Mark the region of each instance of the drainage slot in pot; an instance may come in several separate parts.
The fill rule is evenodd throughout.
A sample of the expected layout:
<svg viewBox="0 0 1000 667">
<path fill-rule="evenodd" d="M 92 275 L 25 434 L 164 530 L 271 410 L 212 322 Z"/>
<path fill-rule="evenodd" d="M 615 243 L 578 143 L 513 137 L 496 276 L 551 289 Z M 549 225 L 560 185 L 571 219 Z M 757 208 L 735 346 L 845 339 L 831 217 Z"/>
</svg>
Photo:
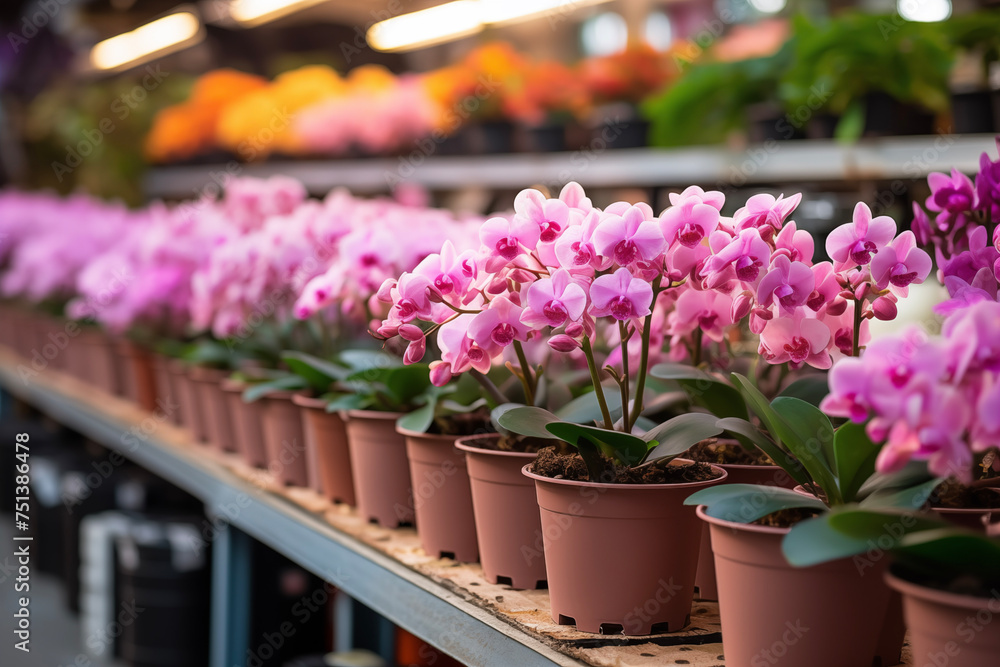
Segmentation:
<svg viewBox="0 0 1000 667">
<path fill-rule="evenodd" d="M 624 633 L 624 628 L 622 624 L 612 623 L 602 623 L 599 630 L 601 635 L 620 635 Z"/>
<path fill-rule="evenodd" d="M 576 623 L 575 618 L 566 616 L 559 613 L 558 620 L 558 625 L 575 625 Z"/>
<path fill-rule="evenodd" d="M 651 625 L 650 634 L 661 634 L 671 632 L 671 628 L 669 627 L 669 623 L 665 622 L 659 622 Z M 683 627 L 685 627 L 690 623 L 689 616 L 688 620 Z"/>
<path fill-rule="evenodd" d="M 496 576 L 497 581 L 497 585 L 503 585 L 512 586 L 512 579 L 509 577 L 501 575 Z"/>
<path fill-rule="evenodd" d="M 455 556 L 454 552 L 446 551 L 440 551 L 439 554 L 439 558 L 445 559 L 444 558 L 455 560 Z"/>
</svg>

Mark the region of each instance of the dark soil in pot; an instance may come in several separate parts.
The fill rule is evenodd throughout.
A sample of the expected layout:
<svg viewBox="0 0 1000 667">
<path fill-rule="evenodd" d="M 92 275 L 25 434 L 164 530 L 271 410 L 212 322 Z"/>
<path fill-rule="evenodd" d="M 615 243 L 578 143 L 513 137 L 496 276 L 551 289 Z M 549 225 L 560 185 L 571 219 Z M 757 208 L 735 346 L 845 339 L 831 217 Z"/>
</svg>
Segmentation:
<svg viewBox="0 0 1000 667">
<path fill-rule="evenodd" d="M 612 468 L 614 476 L 600 483 L 625 484 L 629 485 L 644 484 L 671 484 L 707 481 L 720 477 L 719 471 L 708 464 L 690 462 L 680 465 L 663 465 L 655 463 L 635 468 L 630 468 L 615 464 Z M 545 477 L 587 482 L 591 481 L 584 461 L 578 454 L 559 454 L 553 447 L 547 447 L 540 450 L 538 456 L 531 465 L 531 472 Z"/>
</svg>

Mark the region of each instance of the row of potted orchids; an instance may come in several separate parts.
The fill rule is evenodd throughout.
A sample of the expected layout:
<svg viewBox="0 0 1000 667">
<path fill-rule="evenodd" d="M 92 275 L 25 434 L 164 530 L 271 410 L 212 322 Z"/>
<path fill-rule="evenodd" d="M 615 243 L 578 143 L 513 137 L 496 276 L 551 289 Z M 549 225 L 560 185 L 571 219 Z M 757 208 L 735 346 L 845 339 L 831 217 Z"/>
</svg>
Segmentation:
<svg viewBox="0 0 1000 667">
<path fill-rule="evenodd" d="M 984 155 L 975 182 L 960 173 L 930 176 L 931 194 L 909 232 L 859 202 L 852 219 L 825 238 L 828 261 L 814 261 L 815 239 L 789 219 L 801 198 L 755 195 L 727 217 L 723 193 L 687 188 L 658 217 L 648 205 L 619 202 L 599 210 L 575 183 L 554 197 L 532 189 L 518 194 L 512 211 L 489 219 L 459 219 L 416 202 L 364 202 L 341 192 L 314 203 L 288 183 L 233 183 L 222 199 L 157 212 L 131 248 L 120 235 L 55 282 L 72 288 L 48 293 L 25 267 L 37 261 L 38 225 L 12 228 L 2 284 L 7 294 L 68 300 L 72 316 L 97 319 L 109 328 L 185 339 L 185 350 L 162 344 L 151 371 L 158 395 L 186 397 L 178 413 L 198 436 L 272 471 L 287 484 L 312 487 L 332 500 L 355 505 L 363 518 L 390 527 L 413 523 L 428 554 L 481 562 L 486 578 L 522 589 L 548 585 L 553 620 L 589 632 L 641 635 L 685 628 L 695 595 L 720 601 L 725 653 L 730 664 L 886 665 L 899 663 L 907 624 L 917 665 L 944 654 L 952 665 L 992 665 L 1000 639 L 984 620 L 970 633 L 961 619 L 993 611 L 1000 558 L 985 518 L 996 504 L 1000 351 L 995 341 L 1000 260 L 995 222 L 1000 218 L 1000 163 Z M 870 341 L 868 322 L 895 318 L 899 301 L 932 273 L 934 261 L 951 298 L 938 308 L 946 319 L 938 338 L 916 330 Z M 120 261 L 136 276 L 104 303 L 97 293 Z M 183 254 L 162 241 L 185 230 L 195 240 Z M 146 245 L 153 227 L 167 236 Z M 209 328 L 214 340 L 190 340 Z"/>
</svg>

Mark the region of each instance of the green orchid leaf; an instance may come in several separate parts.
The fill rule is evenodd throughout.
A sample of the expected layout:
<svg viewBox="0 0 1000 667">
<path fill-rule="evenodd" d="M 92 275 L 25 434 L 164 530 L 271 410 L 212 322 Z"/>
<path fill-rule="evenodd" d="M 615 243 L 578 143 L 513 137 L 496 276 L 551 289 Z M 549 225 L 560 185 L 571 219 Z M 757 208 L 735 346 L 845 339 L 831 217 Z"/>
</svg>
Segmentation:
<svg viewBox="0 0 1000 667">
<path fill-rule="evenodd" d="M 493 410 L 498 426 L 514 433 L 525 436 L 547 439 L 555 439 L 555 435 L 546 429 L 547 425 L 560 422 L 559 418 L 552 413 L 541 408 L 530 406 L 520 406 L 516 404 L 505 404 Z"/>
<path fill-rule="evenodd" d="M 825 456 L 823 439 L 828 438 L 832 450 L 833 429 L 827 417 L 812 406 L 799 399 L 784 397 L 775 398 L 775 403 L 785 411 L 786 417 L 779 413 L 750 381 L 741 375 L 734 373 L 731 378 L 749 406 L 761 420 L 768 432 L 780 442 L 799 462 L 813 480 L 824 490 L 831 504 L 841 504 L 839 485 Z M 797 419 L 794 428 L 785 418 Z"/>
<path fill-rule="evenodd" d="M 575 444 L 576 447 L 587 468 L 589 480 L 593 482 L 610 482 L 613 478 L 613 469 L 599 444 L 592 441 L 586 437 L 581 437 Z"/>
<path fill-rule="evenodd" d="M 360 410 L 371 408 L 372 403 L 371 398 L 360 394 L 342 394 L 330 400 L 324 409 L 329 413 L 341 411 Z"/>
<path fill-rule="evenodd" d="M 875 493 L 894 490 L 904 490 L 934 479 L 933 475 L 928 471 L 927 461 L 910 461 L 901 470 L 891 473 L 874 475 L 863 483 L 857 494 L 857 498 L 864 498 Z"/>
<path fill-rule="evenodd" d="M 748 484 L 726 484 L 699 491 L 685 499 L 685 505 L 705 505 L 707 514 L 715 518 L 740 523 L 750 523 L 771 513 L 785 509 L 800 508 L 824 511 L 828 508 L 820 499 L 780 487 Z"/>
<path fill-rule="evenodd" d="M 849 503 L 857 499 L 860 488 L 875 472 L 875 464 L 880 448 L 871 441 L 866 432 L 864 425 L 848 422 L 836 429 L 833 446 L 836 473 L 843 501 Z"/>
<path fill-rule="evenodd" d="M 893 551 L 897 561 L 905 566 L 916 567 L 931 573 L 960 573 L 968 577 L 976 577 L 989 582 L 1000 580 L 1000 540 L 976 532 L 945 525 L 933 529 L 913 531 L 904 536 Z"/>
<path fill-rule="evenodd" d="M 580 424 L 602 421 L 602 415 L 596 391 L 590 391 L 572 400 L 554 412 L 560 420 Z M 621 416 L 621 395 L 617 386 L 611 385 L 615 388 L 611 391 L 610 387 L 605 387 L 606 402 L 610 412 L 618 411 L 618 415 Z"/>
<path fill-rule="evenodd" d="M 426 404 L 398 418 L 396 422 L 397 427 L 401 429 L 419 433 L 426 433 L 433 423 L 438 402 L 437 396 L 432 395 L 429 399 Z"/>
<path fill-rule="evenodd" d="M 365 370 L 398 367 L 402 365 L 401 360 L 380 350 L 351 349 L 340 352 L 337 356 L 339 361 L 355 372 Z"/>
<path fill-rule="evenodd" d="M 647 431 L 641 438 L 648 443 L 658 443 L 649 450 L 645 462 L 674 458 L 685 452 L 697 443 L 720 434 L 722 430 L 718 425 L 718 420 L 714 415 L 692 412 L 675 417 Z"/>
<path fill-rule="evenodd" d="M 568 443 L 575 446 L 584 438 L 598 446 L 605 455 L 613 457 L 623 464 L 629 466 L 634 466 L 643 461 L 649 446 L 646 441 L 639 437 L 621 432 L 608 430 L 596 427 L 559 421 L 546 423 L 544 428 L 551 434 Z"/>
<path fill-rule="evenodd" d="M 652 376 L 660 379 L 676 381 L 688 395 L 691 401 L 720 418 L 733 417 L 747 419 L 749 415 L 744 401 L 739 392 L 733 386 L 722 379 L 699 369 L 682 364 L 662 363 L 653 367 L 650 372 Z"/>
<path fill-rule="evenodd" d="M 401 409 L 413 405 L 417 398 L 426 392 L 432 385 L 429 378 L 429 366 L 425 364 L 413 364 L 390 369 L 386 376 L 384 381 L 386 389 Z"/>
<path fill-rule="evenodd" d="M 837 530 L 830 525 L 829 516 L 823 515 L 797 523 L 782 540 L 782 551 L 790 564 L 797 567 L 806 567 L 863 554 L 872 547 L 867 539 L 852 537 Z"/>
<path fill-rule="evenodd" d="M 886 489 L 872 493 L 860 501 L 860 506 L 869 509 L 896 509 L 917 510 L 924 506 L 935 489 L 945 480 L 936 478 L 915 486 L 901 489 Z"/>
<path fill-rule="evenodd" d="M 821 402 L 829 393 L 829 386 L 827 376 L 824 374 L 820 375 L 813 375 L 801 378 L 788 385 L 779 395 L 782 396 L 798 398 L 818 408 Z"/>
<path fill-rule="evenodd" d="M 799 461 L 772 441 L 768 435 L 748 421 L 736 418 L 726 418 L 718 420 L 717 425 L 727 433 L 737 438 L 745 446 L 749 443 L 765 453 L 800 485 L 808 485 L 813 481 Z"/>
<path fill-rule="evenodd" d="M 326 391 L 334 381 L 346 379 L 351 373 L 347 368 L 339 367 L 332 363 L 304 353 L 292 351 L 282 352 L 281 359 L 292 372 L 304 378 L 312 389 L 319 391 Z"/>
<path fill-rule="evenodd" d="M 282 391 L 296 391 L 308 388 L 308 384 L 305 379 L 297 375 L 290 374 L 273 380 L 252 385 L 243 392 L 242 397 L 243 401 L 249 403 L 254 402 L 267 395 Z"/>
</svg>

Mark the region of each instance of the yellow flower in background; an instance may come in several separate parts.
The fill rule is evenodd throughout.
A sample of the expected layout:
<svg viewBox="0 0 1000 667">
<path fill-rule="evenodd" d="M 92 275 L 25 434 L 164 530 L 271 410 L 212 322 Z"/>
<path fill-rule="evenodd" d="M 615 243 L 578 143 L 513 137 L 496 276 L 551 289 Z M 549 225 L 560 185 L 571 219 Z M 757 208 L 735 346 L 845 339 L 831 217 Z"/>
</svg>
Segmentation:
<svg viewBox="0 0 1000 667">
<path fill-rule="evenodd" d="M 274 151 L 294 154 L 305 148 L 294 130 L 294 116 L 304 108 L 344 93 L 347 85 L 335 70 L 325 65 L 311 65 L 282 73 L 268 86 L 228 105 L 223 109 L 217 129 L 217 141 L 220 146 L 235 153 L 242 159 L 249 161 L 262 158 Z"/>
</svg>

